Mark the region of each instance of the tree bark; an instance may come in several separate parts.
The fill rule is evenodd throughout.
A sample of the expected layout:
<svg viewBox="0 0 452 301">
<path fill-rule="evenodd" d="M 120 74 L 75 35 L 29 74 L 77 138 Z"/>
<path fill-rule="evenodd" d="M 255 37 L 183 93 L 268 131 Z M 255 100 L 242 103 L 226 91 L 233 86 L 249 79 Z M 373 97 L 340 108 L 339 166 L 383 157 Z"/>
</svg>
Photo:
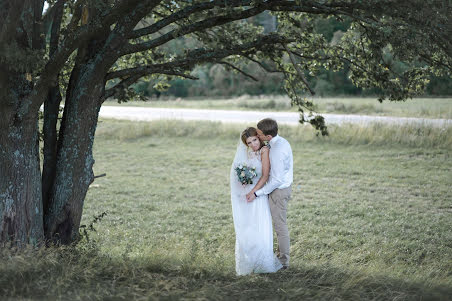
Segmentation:
<svg viewBox="0 0 452 301">
<path fill-rule="evenodd" d="M 54 182 L 55 176 L 57 157 L 57 124 L 62 97 L 59 88 L 59 79 L 57 78 L 56 83 L 49 89 L 49 93 L 44 103 L 43 139 L 44 140 L 43 151 L 43 161 L 42 182 L 43 206 L 45 213 L 48 209 L 48 202 L 50 191 Z M 49 55 L 52 56 L 57 51 L 60 35 L 60 28 L 64 7 L 64 1 L 58 1 L 53 7 L 53 19 L 51 28 Z"/>
<path fill-rule="evenodd" d="M 118 54 L 110 51 L 121 46 L 119 42 L 123 39 L 123 35 L 111 33 L 107 27 L 103 31 L 99 32 L 97 38 L 91 40 L 78 49 L 77 56 L 66 93 L 65 105 L 58 140 L 55 176 L 45 213 L 44 223 L 45 235 L 48 240 L 64 244 L 68 244 L 77 240 L 84 202 L 88 188 L 95 178 L 92 169 L 94 162 L 92 150 L 99 112 L 105 89 L 105 79 L 107 72 L 116 60 Z M 136 23 L 125 22 L 126 31 L 132 29 L 141 17 L 136 17 Z M 90 7 L 88 17 L 96 16 L 97 7 Z"/>
<path fill-rule="evenodd" d="M 12 115 L 5 115 L 1 117 L 11 122 L 2 123 L 0 130 L 0 180 L 0 224 L 0 244 L 5 244 L 10 243 L 15 246 L 22 246 L 26 244 L 36 244 L 42 241 L 43 237 L 43 216 L 40 167 L 39 162 L 38 127 L 38 118 L 37 114 L 22 120 L 18 120 Z"/>
<path fill-rule="evenodd" d="M 43 160 L 42 183 L 43 206 L 45 212 L 48 208 L 48 202 L 50 191 L 54 182 L 57 160 L 57 124 L 59 112 L 59 107 L 61 100 L 61 95 L 57 86 L 51 88 L 48 96 L 44 104 L 43 138 L 44 142 L 43 153 L 44 157 Z"/>
<path fill-rule="evenodd" d="M 66 98 L 62 122 L 60 128 L 57 151 L 57 158 L 55 176 L 45 213 L 44 223 L 45 235 L 48 240 L 64 244 L 68 244 L 77 240 L 79 233 L 78 231 L 82 214 L 84 201 L 89 185 L 94 181 L 94 175 L 92 169 L 94 162 L 92 150 L 100 106 L 98 103 L 104 88 L 103 83 L 103 78 L 99 78 L 98 70 L 95 68 L 95 64 L 87 64 L 75 68 L 79 70 L 73 73 Z"/>
</svg>

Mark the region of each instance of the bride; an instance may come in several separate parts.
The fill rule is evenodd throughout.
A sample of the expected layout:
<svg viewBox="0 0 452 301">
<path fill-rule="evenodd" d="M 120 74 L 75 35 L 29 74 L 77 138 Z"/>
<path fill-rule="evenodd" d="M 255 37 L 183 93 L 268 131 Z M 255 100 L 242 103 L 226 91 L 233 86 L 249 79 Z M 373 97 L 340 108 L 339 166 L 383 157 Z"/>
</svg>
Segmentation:
<svg viewBox="0 0 452 301">
<path fill-rule="evenodd" d="M 244 275 L 252 273 L 269 273 L 278 271 L 282 266 L 276 257 L 273 252 L 273 237 L 272 220 L 268 202 L 268 195 L 264 195 L 257 197 L 253 202 L 247 202 L 246 197 L 247 193 L 254 192 L 263 187 L 268 178 L 270 169 L 269 148 L 260 141 L 258 137 L 257 130 L 250 126 L 241 133 L 241 139 L 238 146 L 231 169 L 230 177 L 231 197 L 234 225 L 236 236 L 235 254 L 236 264 L 236 273 L 239 275 Z M 246 166 L 255 169 L 257 176 L 254 177 L 251 184 L 242 184 L 239 179 L 236 168 Z"/>
</svg>

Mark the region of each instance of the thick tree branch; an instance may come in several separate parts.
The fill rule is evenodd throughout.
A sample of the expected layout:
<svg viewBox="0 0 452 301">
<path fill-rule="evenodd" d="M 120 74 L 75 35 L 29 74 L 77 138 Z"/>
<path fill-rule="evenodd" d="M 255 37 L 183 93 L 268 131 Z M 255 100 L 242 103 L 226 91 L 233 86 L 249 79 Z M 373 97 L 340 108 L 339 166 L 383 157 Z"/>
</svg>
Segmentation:
<svg viewBox="0 0 452 301">
<path fill-rule="evenodd" d="M 130 39 L 137 38 L 147 35 L 155 33 L 167 26 L 185 18 L 186 18 L 195 13 L 211 9 L 217 7 L 228 7 L 243 6 L 248 5 L 252 2 L 249 0 L 237 0 L 231 1 L 217 0 L 213 0 L 215 1 L 210 1 L 196 4 L 186 7 L 179 11 L 168 16 L 149 26 L 133 31 L 129 36 Z"/>
<path fill-rule="evenodd" d="M 100 19 L 94 17 L 92 22 L 81 26 L 76 32 L 60 42 L 60 45 L 58 49 L 50 59 L 46 65 L 40 77 L 35 86 L 33 94 L 29 104 L 32 106 L 32 111 L 37 111 L 43 100 L 47 94 L 49 87 L 54 84 L 55 81 L 58 74 L 68 58 L 77 48 L 90 38 L 95 36 L 104 29 L 116 22 L 118 18 L 134 9 L 138 4 L 144 2 L 139 0 L 123 0 L 111 9 L 101 14 Z"/>
<path fill-rule="evenodd" d="M 52 25 L 50 35 L 50 39 L 49 52 L 50 56 L 52 56 L 58 48 L 59 41 L 60 35 L 60 27 L 64 10 L 64 4 L 66 0 L 60 0 L 51 8 L 53 8 L 52 19 Z"/>
<path fill-rule="evenodd" d="M 120 55 L 125 55 L 138 52 L 149 50 L 164 44 L 172 40 L 190 33 L 221 25 L 256 15 L 264 11 L 269 5 L 259 5 L 258 7 L 252 8 L 239 12 L 208 18 L 204 20 L 187 25 L 171 31 L 159 37 L 143 43 L 126 45 Z"/>
<path fill-rule="evenodd" d="M 193 76 L 189 74 L 184 73 L 170 70 L 166 71 L 162 71 L 158 73 L 168 75 L 182 77 L 188 79 L 195 80 L 199 80 L 199 78 L 195 76 Z"/>
<path fill-rule="evenodd" d="M 350 16 L 356 19 L 361 19 L 360 15 L 354 15 L 352 7 L 347 10 L 343 10 L 348 7 L 342 2 L 338 3 L 339 7 L 335 7 L 333 2 L 328 6 L 324 6 L 316 2 L 308 1 L 295 6 L 293 1 L 269 1 L 260 3 L 254 7 L 238 12 L 225 13 L 225 15 L 215 16 L 174 29 L 163 35 L 154 39 L 142 43 L 126 45 L 121 53 L 123 55 L 149 50 L 164 44 L 176 38 L 192 33 L 250 17 L 254 16 L 266 10 L 275 11 L 286 11 L 305 12 L 313 14 L 322 14 L 337 15 L 341 14 Z M 134 31 L 131 37 L 137 37 L 148 34 L 153 33 L 167 25 L 176 22 L 190 13 L 189 7 L 185 10 L 179 11 L 180 15 L 176 13 L 165 19 L 161 20 L 162 23 L 156 23 L 148 27 Z M 239 2 L 227 4 L 230 6 L 238 5 Z"/>
<path fill-rule="evenodd" d="M 188 17 L 194 13 L 208 10 L 217 7 L 221 8 L 226 7 L 230 8 L 235 7 L 244 7 L 252 5 L 252 1 L 248 0 L 235 0 L 233 1 L 217 0 L 208 2 L 200 3 L 189 6 L 149 26 L 134 31 L 128 38 L 136 38 L 154 33 L 163 28 L 178 21 Z M 342 2 L 334 2 L 327 4 L 323 4 L 313 1 L 305 1 L 298 5 L 294 5 L 294 1 L 266 1 L 268 2 L 258 4 L 258 6 L 266 6 L 266 9 L 274 11 L 289 11 L 293 9 L 300 12 L 305 12 L 317 14 L 323 14 L 327 13 L 332 14 L 339 14 L 350 15 L 353 10 L 351 7 L 350 3 Z M 361 7 L 355 5 L 352 7 L 354 8 Z"/>
<path fill-rule="evenodd" d="M 197 64 L 205 62 L 217 62 L 222 59 L 231 55 L 247 55 L 249 51 L 259 49 L 263 51 L 265 47 L 279 43 L 287 43 L 293 41 L 274 33 L 266 35 L 262 35 L 254 41 L 249 43 L 238 45 L 231 45 L 227 48 L 215 49 L 196 49 L 188 52 L 183 59 L 176 59 L 170 62 L 126 69 L 112 72 L 106 75 L 106 80 L 117 78 L 122 78 L 134 75 L 138 75 L 142 76 L 155 73 L 160 73 L 169 70 L 175 70 L 179 71 L 188 70 Z"/>
<path fill-rule="evenodd" d="M 130 13 L 123 16 L 116 24 L 114 29 L 110 33 L 102 50 L 98 54 L 105 56 L 104 63 L 107 67 L 107 71 L 111 66 L 119 57 L 118 52 L 125 42 L 126 42 L 128 34 L 135 28 L 136 24 L 159 4 L 161 0 L 156 0 L 152 1 L 145 1 L 137 5 Z"/>
</svg>

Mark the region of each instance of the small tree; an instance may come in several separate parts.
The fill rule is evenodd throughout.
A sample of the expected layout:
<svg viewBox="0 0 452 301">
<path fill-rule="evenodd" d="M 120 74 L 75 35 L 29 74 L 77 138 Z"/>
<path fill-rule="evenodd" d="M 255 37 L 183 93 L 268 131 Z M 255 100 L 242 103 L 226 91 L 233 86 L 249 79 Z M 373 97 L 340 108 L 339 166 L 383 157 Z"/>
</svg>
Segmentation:
<svg viewBox="0 0 452 301">
<path fill-rule="evenodd" d="M 300 96 L 300 92 L 312 90 L 305 78 L 305 73 L 315 74 L 320 66 L 338 70 L 347 62 L 350 66 L 350 78 L 359 87 L 378 87 L 383 91 L 380 99 L 403 100 L 424 90 L 430 73 L 450 76 L 452 51 L 450 24 L 451 7 L 448 1 L 392 1 L 318 0 L 312 1 L 252 0 L 159 1 L 153 0 L 59 0 L 46 1 L 48 8 L 44 11 L 44 0 L 0 0 L 0 241 L 20 245 L 39 242 L 45 239 L 68 243 L 77 239 L 84 201 L 88 187 L 93 180 L 93 160 L 92 150 L 99 109 L 107 97 L 128 98 L 130 86 L 143 77 L 158 78 L 163 86 L 170 76 L 196 79 L 189 73 L 197 64 L 218 63 L 245 74 L 239 67 L 241 61 L 253 62 L 268 72 L 280 72 L 284 75 L 286 91 L 301 113 L 300 122 L 309 122 L 326 135 L 326 128 L 321 117 L 308 118 L 305 113 L 311 111 L 313 104 Z M 317 18 L 334 18 L 353 23 L 340 41 L 333 44 L 314 32 L 313 25 Z M 243 20 L 266 12 L 276 16 L 270 31 Z M 183 37 L 189 37 L 193 42 L 190 47 L 170 53 L 165 46 Z M 43 166 L 41 172 L 40 163 L 38 114 L 43 104 Z M 64 108 L 61 123 L 57 119 L 64 95 Z M 393 66 L 393 57 L 402 62 L 403 66 Z"/>
</svg>

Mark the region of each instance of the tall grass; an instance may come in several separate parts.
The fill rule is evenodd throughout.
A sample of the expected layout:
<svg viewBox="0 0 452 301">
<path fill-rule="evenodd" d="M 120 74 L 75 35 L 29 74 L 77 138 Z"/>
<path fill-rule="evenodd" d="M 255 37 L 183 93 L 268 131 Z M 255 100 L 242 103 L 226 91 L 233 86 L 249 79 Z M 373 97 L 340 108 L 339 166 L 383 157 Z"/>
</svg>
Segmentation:
<svg viewBox="0 0 452 301">
<path fill-rule="evenodd" d="M 386 112 L 382 107 L 378 106 L 377 103 L 373 104 L 369 103 L 362 103 L 362 104 L 358 102 L 354 103 L 350 103 L 342 102 L 338 100 L 334 100 L 329 102 L 319 101 L 316 102 L 316 109 L 324 113 L 333 113 L 348 114 L 377 115 L 382 115 Z"/>
<path fill-rule="evenodd" d="M 311 142 L 350 145 L 368 145 L 391 146 L 426 147 L 452 149 L 452 126 L 440 127 L 417 123 L 400 125 L 390 125 L 382 123 L 372 123 L 366 126 L 353 124 L 329 125 L 330 136 L 325 137 L 319 136 L 315 130 L 309 125 L 290 126 L 280 125 L 281 130 L 288 139 L 299 142 Z M 248 126 L 253 126 L 253 124 L 247 124 L 237 125 L 214 122 L 188 121 L 184 122 L 173 120 L 160 120 L 162 121 L 146 122 L 108 121 L 109 126 L 100 128 L 97 132 L 97 136 L 108 139 L 118 139 L 122 141 L 144 137 L 159 137 L 163 136 L 174 137 L 192 137 L 193 139 L 222 137 L 227 138 L 238 138 L 238 132 Z"/>
<path fill-rule="evenodd" d="M 237 99 L 236 104 L 237 108 L 252 109 L 269 110 L 286 111 L 291 110 L 291 103 L 290 99 L 281 97 L 273 97 L 261 99 L 253 99 L 241 97 Z"/>
<path fill-rule="evenodd" d="M 314 98 L 313 101 L 318 111 L 322 113 L 356 114 L 367 115 L 395 116 L 408 117 L 433 118 L 439 118 L 452 119 L 452 100 L 450 97 L 446 98 L 417 98 L 411 99 L 401 102 L 396 102 L 384 101 L 383 103 L 379 103 L 375 98 L 367 98 L 339 97 L 333 98 Z"/>
</svg>

